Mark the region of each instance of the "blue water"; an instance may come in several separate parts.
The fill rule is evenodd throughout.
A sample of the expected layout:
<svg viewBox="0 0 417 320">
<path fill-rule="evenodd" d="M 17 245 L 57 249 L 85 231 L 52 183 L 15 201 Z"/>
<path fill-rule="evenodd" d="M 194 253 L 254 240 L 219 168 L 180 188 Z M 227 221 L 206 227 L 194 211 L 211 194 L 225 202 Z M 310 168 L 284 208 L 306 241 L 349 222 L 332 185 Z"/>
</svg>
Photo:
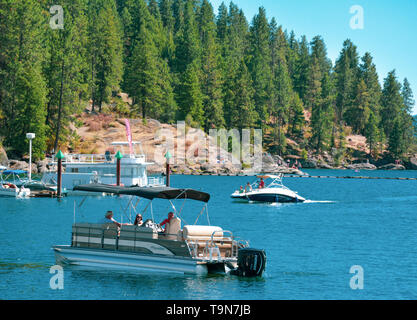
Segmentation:
<svg viewBox="0 0 417 320">
<path fill-rule="evenodd" d="M 59 201 L 55 199 L 22 199 L 0 198 L 1 225 L 0 230 L 0 299 L 237 299 L 417 299 L 417 180 L 380 180 L 285 178 L 283 183 L 307 199 L 307 203 L 277 205 L 233 202 L 229 196 L 235 189 L 254 179 L 252 177 L 182 176 L 171 176 L 171 186 L 200 189 L 210 193 L 209 214 L 211 223 L 233 231 L 236 236 L 249 240 L 252 247 L 265 249 L 268 259 L 266 272 L 262 279 L 248 279 L 231 276 L 172 276 L 152 274 L 134 274 L 111 272 L 99 272 L 64 268 L 64 290 L 52 290 L 49 285 L 52 276 L 49 272 L 55 261 L 51 246 L 55 244 L 69 244 L 72 224 L 74 220 L 74 205 L 76 208 L 75 221 L 96 222 L 109 209 L 113 210 L 117 219 L 126 222 L 130 213 L 120 213 L 128 204 L 128 198 L 104 197 L 89 197 L 79 209 L 83 197 L 69 197 Z M 312 175 L 343 176 L 417 177 L 417 171 L 369 171 L 305 170 Z M 201 203 L 189 200 L 185 204 L 182 214 L 187 223 L 193 224 L 202 207 Z M 364 289 L 352 290 L 349 284 L 352 276 L 349 269 L 355 265 L 362 266 L 364 273 Z M 153 207 L 155 220 L 161 222 L 170 208 L 166 201 L 154 200 Z M 183 200 L 175 202 L 178 211 L 182 206 Z M 204 214 L 198 222 L 206 222 Z M 143 209 L 145 201 L 137 206 Z"/>
</svg>

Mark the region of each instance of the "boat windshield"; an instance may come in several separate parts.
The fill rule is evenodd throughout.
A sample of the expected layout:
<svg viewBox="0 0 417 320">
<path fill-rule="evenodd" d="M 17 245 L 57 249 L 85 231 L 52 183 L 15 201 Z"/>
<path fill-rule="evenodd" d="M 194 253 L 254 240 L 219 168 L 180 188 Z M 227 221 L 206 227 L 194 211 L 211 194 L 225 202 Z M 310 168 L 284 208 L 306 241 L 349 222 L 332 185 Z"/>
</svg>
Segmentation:
<svg viewBox="0 0 417 320">
<path fill-rule="evenodd" d="M 256 178 L 251 184 L 252 189 L 259 189 L 260 181 L 260 179 L 262 179 L 266 182 L 264 188 L 287 188 L 283 185 L 282 180 L 283 174 L 273 175 L 269 175 L 265 174 L 267 175 L 260 175 L 256 176 Z"/>
</svg>

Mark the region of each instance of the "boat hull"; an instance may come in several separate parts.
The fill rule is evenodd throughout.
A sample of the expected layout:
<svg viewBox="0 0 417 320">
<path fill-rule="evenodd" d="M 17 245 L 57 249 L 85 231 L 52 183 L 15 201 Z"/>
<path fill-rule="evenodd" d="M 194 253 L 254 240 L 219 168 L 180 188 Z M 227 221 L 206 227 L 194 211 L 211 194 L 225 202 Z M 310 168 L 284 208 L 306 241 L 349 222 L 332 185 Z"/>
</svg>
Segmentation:
<svg viewBox="0 0 417 320">
<path fill-rule="evenodd" d="M 231 195 L 234 200 L 245 201 L 264 202 L 273 203 L 294 203 L 303 202 L 306 200 L 294 192 L 290 190 L 281 188 L 273 188 L 275 189 L 269 188 L 271 189 L 258 189 L 254 191 L 245 193 L 240 193 L 236 192 Z"/>
<path fill-rule="evenodd" d="M 189 274 L 204 275 L 208 273 L 207 265 L 188 257 L 170 256 L 124 252 L 109 250 L 101 250 L 82 248 L 77 248 L 69 246 L 54 246 L 53 249 L 55 252 L 56 263 L 60 265 L 70 265 L 98 269 L 114 269 L 138 272 L 150 272 L 180 274 Z"/>
<path fill-rule="evenodd" d="M 290 197 L 285 195 L 277 194 L 252 194 L 254 195 L 249 195 L 248 198 L 251 201 L 262 202 L 277 203 L 275 202 L 282 203 L 290 203 L 303 202 L 304 200 L 299 199 L 295 197 Z"/>
<path fill-rule="evenodd" d="M 20 189 L 18 188 L 14 189 L 10 189 L 0 188 L 0 197 L 9 197 L 26 198 L 30 196 L 30 190 L 28 189 Z"/>
</svg>

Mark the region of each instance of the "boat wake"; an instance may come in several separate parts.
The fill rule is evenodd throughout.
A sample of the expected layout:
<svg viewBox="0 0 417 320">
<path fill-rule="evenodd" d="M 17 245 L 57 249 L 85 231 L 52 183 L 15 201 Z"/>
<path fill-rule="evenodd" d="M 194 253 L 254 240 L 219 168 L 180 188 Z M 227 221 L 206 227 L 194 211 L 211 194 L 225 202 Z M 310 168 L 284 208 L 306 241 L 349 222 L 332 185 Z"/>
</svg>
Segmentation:
<svg viewBox="0 0 417 320">
<path fill-rule="evenodd" d="M 306 200 L 302 203 L 336 203 L 336 201 L 319 200 L 318 200 Z"/>
</svg>

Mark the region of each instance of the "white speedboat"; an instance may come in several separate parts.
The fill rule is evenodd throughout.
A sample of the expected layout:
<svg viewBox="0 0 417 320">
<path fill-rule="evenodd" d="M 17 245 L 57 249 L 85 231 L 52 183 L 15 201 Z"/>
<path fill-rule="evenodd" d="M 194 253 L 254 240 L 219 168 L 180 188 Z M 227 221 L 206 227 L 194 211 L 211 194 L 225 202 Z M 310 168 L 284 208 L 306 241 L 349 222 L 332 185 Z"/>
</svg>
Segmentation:
<svg viewBox="0 0 417 320">
<path fill-rule="evenodd" d="M 75 191 L 74 187 L 78 185 L 91 184 L 98 183 L 111 185 L 116 183 L 116 171 L 117 161 L 115 157 L 115 151 L 120 151 L 124 157 L 121 160 L 121 184 L 125 186 L 138 186 L 142 187 L 149 186 L 163 186 L 165 182 L 163 177 L 148 177 L 147 172 L 147 166 L 152 165 L 152 162 L 148 162 L 139 142 L 132 142 L 133 149 L 133 153 L 125 153 L 124 147 L 130 146 L 128 142 L 112 142 L 111 146 L 113 153 L 107 152 L 103 155 L 95 154 L 67 154 L 63 160 L 62 164 L 66 171 L 62 173 L 62 188 L 66 191 L 68 195 L 94 195 L 94 193 L 88 192 L 84 192 L 79 190 Z M 47 172 L 42 176 L 41 183 L 48 185 L 57 185 L 57 172 Z"/>
<path fill-rule="evenodd" d="M 234 199 L 239 200 L 259 202 L 277 203 L 278 202 L 286 203 L 291 202 L 304 202 L 305 198 L 299 196 L 297 192 L 291 190 L 282 184 L 282 174 L 280 175 L 261 175 L 257 176 L 257 180 L 251 184 L 249 184 L 244 187 L 242 186 L 240 190 L 237 190 L 230 196 Z M 265 180 L 265 184 L 263 187 L 259 185 L 259 179 Z"/>
<path fill-rule="evenodd" d="M 148 214 L 149 218 L 141 226 L 108 224 L 74 223 L 72 227 L 72 240 L 71 245 L 53 245 L 57 264 L 65 266 L 71 265 L 91 269 L 116 269 L 143 272 L 176 273 L 187 274 L 228 273 L 241 276 L 261 276 L 264 272 L 266 261 L 265 251 L 250 248 L 247 241 L 237 240 L 230 231 L 224 230 L 220 227 L 210 225 L 208 216 L 207 203 L 211 196 L 206 193 L 190 189 L 179 189 L 167 187 L 121 187 L 99 184 L 91 184 L 76 187 L 74 189 L 89 192 L 99 192 L 143 198 L 150 200 L 142 215 Z M 191 199 L 205 203 L 197 218 L 206 212 L 208 224 L 204 225 L 189 224 L 182 226 L 184 219 L 181 212 L 176 210 L 173 201 L 179 199 Z M 168 223 L 164 232 L 153 220 L 152 200 L 165 199 L 169 201 L 175 214 Z"/>
<path fill-rule="evenodd" d="M 22 174 L 26 174 L 28 172 L 21 170 L 3 170 L 0 174 L 0 196 L 15 197 L 21 198 L 25 198 L 30 196 L 30 189 L 26 188 L 23 186 L 19 186 L 15 183 L 16 179 L 20 180 L 19 176 Z M 12 176 L 13 181 L 9 180 Z"/>
</svg>

